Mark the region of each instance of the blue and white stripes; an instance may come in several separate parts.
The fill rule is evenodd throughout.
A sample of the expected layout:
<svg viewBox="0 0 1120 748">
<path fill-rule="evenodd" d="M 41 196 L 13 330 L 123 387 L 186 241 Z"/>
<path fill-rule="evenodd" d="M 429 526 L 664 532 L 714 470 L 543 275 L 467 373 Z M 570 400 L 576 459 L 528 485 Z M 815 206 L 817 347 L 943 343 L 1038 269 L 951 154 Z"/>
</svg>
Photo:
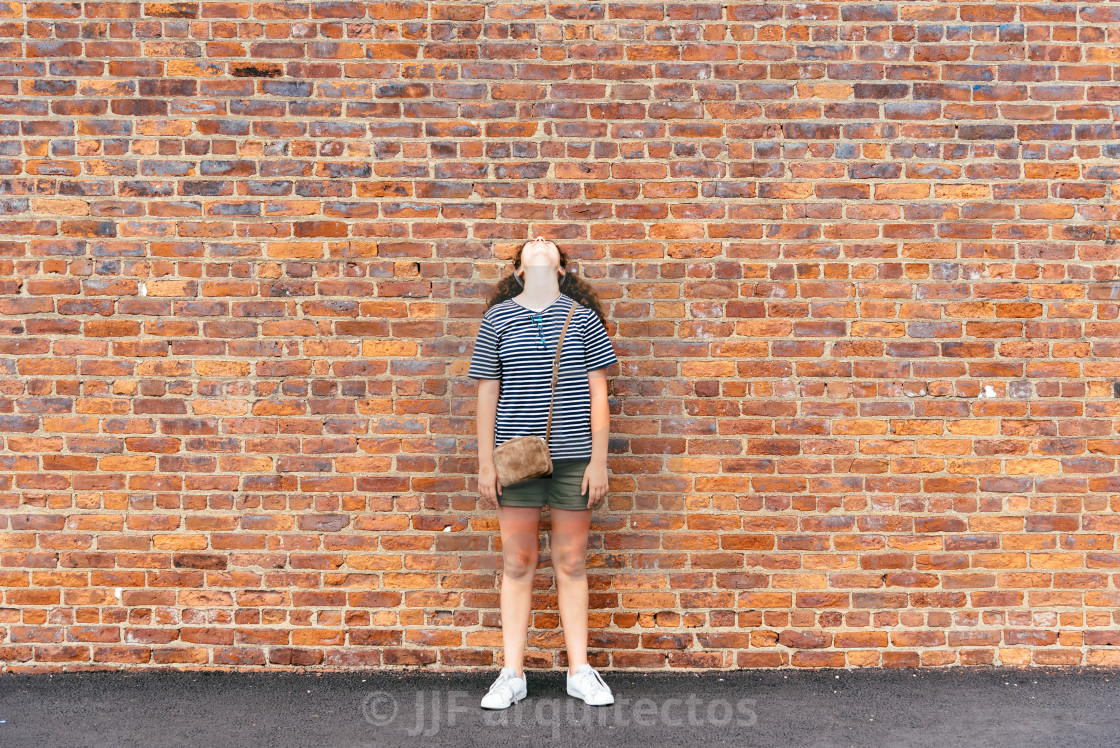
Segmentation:
<svg viewBox="0 0 1120 748">
<path fill-rule="evenodd" d="M 548 446 L 553 460 L 591 458 L 590 393 L 587 372 L 616 363 L 617 358 L 605 327 L 596 313 L 562 292 L 540 315 L 547 349 L 543 351 L 537 325 L 532 320 L 536 313 L 510 298 L 488 309 L 481 322 L 468 373 L 471 379 L 501 379 L 495 430 L 495 447 L 519 435 L 534 434 L 544 437 L 547 423 L 552 370 L 560 333 L 571 304 L 577 304 L 564 339 Z"/>
</svg>

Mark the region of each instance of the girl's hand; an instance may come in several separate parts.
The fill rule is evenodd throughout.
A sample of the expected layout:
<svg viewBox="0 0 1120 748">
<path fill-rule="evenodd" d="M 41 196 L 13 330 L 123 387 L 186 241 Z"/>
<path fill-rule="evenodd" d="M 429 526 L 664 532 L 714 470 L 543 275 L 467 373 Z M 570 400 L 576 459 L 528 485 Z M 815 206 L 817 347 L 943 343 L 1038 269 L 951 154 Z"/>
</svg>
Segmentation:
<svg viewBox="0 0 1120 748">
<path fill-rule="evenodd" d="M 581 495 L 585 493 L 589 494 L 587 509 L 598 508 L 605 499 L 608 489 L 608 471 L 606 461 L 598 461 L 592 460 L 586 468 L 581 485 Z"/>
<path fill-rule="evenodd" d="M 485 508 L 496 509 L 498 508 L 497 496 L 501 496 L 501 487 L 496 474 L 496 467 L 492 461 L 487 463 L 481 463 L 479 471 L 478 487 L 481 497 L 481 506 Z"/>
</svg>

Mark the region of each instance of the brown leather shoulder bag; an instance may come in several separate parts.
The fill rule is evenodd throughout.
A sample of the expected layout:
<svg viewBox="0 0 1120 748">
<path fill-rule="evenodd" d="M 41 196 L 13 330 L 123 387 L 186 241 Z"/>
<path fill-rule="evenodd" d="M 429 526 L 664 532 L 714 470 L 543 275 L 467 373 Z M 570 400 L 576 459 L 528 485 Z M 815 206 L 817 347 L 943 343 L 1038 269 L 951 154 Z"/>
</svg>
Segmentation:
<svg viewBox="0 0 1120 748">
<path fill-rule="evenodd" d="M 495 449 L 494 455 L 497 478 L 503 488 L 533 479 L 551 474 L 553 470 L 553 466 L 547 443 L 550 433 L 553 408 L 562 344 L 576 305 L 573 301 L 561 332 L 554 362 L 549 411 L 545 438 L 532 434 L 518 436 L 504 442 Z"/>
</svg>

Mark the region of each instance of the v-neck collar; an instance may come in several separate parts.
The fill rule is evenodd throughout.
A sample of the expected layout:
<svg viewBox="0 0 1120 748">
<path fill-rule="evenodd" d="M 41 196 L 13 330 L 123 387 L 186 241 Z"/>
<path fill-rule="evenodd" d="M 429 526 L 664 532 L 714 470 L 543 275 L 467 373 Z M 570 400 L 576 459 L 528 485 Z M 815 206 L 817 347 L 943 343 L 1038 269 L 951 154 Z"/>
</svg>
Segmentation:
<svg viewBox="0 0 1120 748">
<path fill-rule="evenodd" d="M 562 291 L 559 296 L 547 305 L 544 309 L 536 310 L 525 306 L 511 297 L 510 300 L 511 301 L 523 309 L 536 313 L 543 313 L 549 309 L 558 302 L 566 297 L 566 296 Z"/>
</svg>

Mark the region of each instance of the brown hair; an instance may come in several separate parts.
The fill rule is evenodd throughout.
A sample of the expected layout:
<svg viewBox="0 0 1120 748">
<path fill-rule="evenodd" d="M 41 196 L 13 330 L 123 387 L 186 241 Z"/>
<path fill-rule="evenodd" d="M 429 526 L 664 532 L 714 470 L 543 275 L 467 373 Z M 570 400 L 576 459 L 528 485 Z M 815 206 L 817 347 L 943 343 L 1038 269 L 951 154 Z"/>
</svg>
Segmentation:
<svg viewBox="0 0 1120 748">
<path fill-rule="evenodd" d="M 559 290 L 595 312 L 606 327 L 606 320 L 597 294 L 588 282 L 568 269 L 568 260 L 563 249 L 557 245 L 560 267 L 566 271 L 559 279 Z M 488 310 L 495 305 L 520 294 L 524 288 L 512 272 L 498 280 L 485 308 Z M 521 244 L 511 261 L 515 269 L 520 269 L 522 254 L 525 244 Z"/>
</svg>

